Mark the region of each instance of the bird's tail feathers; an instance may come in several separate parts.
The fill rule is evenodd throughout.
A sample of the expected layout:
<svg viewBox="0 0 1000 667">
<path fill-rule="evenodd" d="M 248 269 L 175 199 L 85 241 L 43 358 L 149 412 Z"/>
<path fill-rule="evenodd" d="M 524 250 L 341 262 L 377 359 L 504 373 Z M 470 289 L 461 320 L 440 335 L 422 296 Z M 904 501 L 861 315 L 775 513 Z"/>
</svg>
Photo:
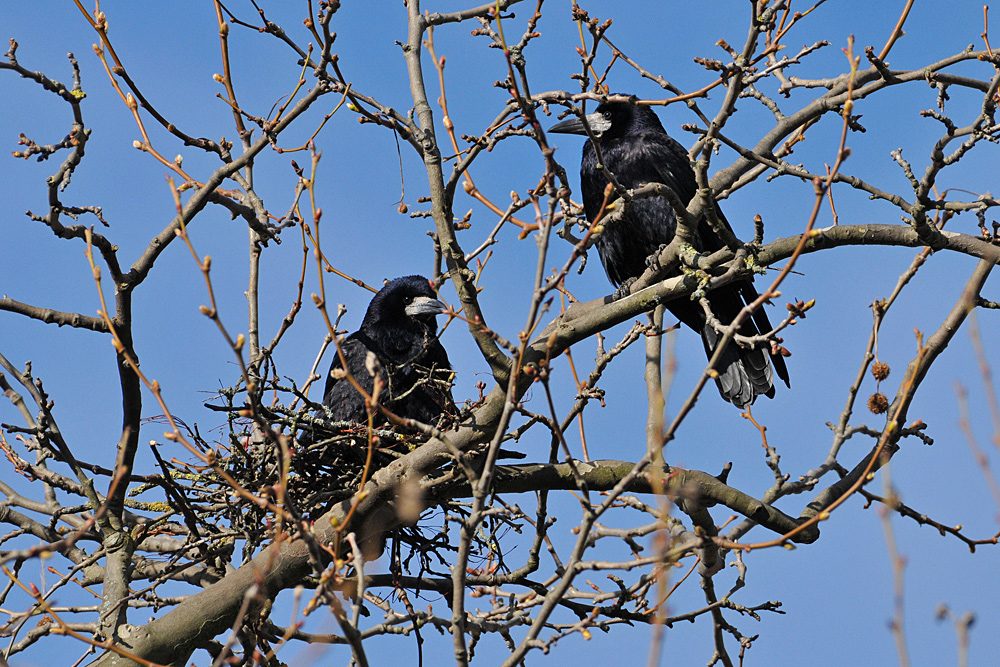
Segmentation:
<svg viewBox="0 0 1000 667">
<path fill-rule="evenodd" d="M 752 319 L 756 328 L 758 333 L 765 333 L 769 332 L 773 329 L 766 312 L 765 308 L 761 307 L 752 312 Z M 786 386 L 790 387 L 790 382 L 786 364 L 783 357 L 779 354 L 771 354 L 770 358 L 773 365 L 774 371 L 780 379 L 784 382 Z M 752 283 L 748 281 L 740 286 L 741 294 L 746 303 L 752 303 L 759 296 Z"/>
<path fill-rule="evenodd" d="M 760 348 L 742 348 L 732 341 L 724 351 L 716 367 L 717 374 L 716 382 L 722 398 L 742 409 L 753 402 L 759 394 L 772 398 L 774 394 L 772 366 L 766 351 Z M 710 325 L 706 324 L 702 332 L 702 338 L 709 359 L 713 355 L 720 336 Z"/>
</svg>

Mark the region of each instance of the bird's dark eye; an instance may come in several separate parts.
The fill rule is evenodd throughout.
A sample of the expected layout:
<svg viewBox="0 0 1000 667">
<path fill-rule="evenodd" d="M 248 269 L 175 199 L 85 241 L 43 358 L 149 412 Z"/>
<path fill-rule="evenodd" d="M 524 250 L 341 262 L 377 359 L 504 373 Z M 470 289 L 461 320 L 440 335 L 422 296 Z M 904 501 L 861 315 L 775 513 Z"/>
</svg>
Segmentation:
<svg viewBox="0 0 1000 667">
<path fill-rule="evenodd" d="M 403 301 L 405 304 L 409 304 L 413 302 L 413 297 L 408 295 L 403 297 Z"/>
<path fill-rule="evenodd" d="M 610 111 L 606 111 L 602 114 L 605 119 L 610 120 L 612 115 Z"/>
</svg>

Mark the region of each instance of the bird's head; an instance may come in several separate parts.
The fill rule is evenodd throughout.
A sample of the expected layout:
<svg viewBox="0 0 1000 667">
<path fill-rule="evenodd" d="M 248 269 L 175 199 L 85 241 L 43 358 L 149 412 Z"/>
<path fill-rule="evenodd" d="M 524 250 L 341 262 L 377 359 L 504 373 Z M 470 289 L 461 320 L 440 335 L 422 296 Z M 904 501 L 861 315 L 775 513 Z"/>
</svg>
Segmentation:
<svg viewBox="0 0 1000 667">
<path fill-rule="evenodd" d="M 438 300 L 429 280 L 423 276 L 412 275 L 394 279 L 386 284 L 375 296 L 370 303 L 362 324 L 362 328 L 377 326 L 382 327 L 388 325 L 405 326 L 414 322 L 418 322 L 432 331 L 436 331 L 436 316 L 442 313 L 447 307 Z"/>
<path fill-rule="evenodd" d="M 549 132 L 587 135 L 583 120 L 597 139 L 604 140 L 634 134 L 647 130 L 664 131 L 658 118 L 649 106 L 642 106 L 629 102 L 612 102 L 608 101 L 599 105 L 594 112 L 585 116 L 569 118 L 549 128 Z"/>
</svg>

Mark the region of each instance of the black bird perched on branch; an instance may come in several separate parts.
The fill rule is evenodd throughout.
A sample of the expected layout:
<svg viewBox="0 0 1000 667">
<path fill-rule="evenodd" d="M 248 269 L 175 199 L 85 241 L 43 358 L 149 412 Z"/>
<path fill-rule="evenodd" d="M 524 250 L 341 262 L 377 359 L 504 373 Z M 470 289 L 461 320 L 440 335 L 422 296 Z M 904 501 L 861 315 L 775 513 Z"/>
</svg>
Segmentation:
<svg viewBox="0 0 1000 667">
<path fill-rule="evenodd" d="M 364 398 L 343 373 L 345 369 L 369 395 L 373 393 L 375 382 L 373 372 L 380 374 L 384 384 L 379 400 L 381 404 L 400 417 L 411 418 L 424 423 L 435 424 L 443 413 L 453 412 L 455 407 L 451 392 L 451 367 L 445 350 L 438 339 L 436 318 L 446 307 L 437 299 L 428 279 L 417 274 L 391 280 L 372 299 L 359 330 L 347 337 L 341 345 L 344 363 L 339 354 L 334 357 L 327 379 L 323 402 L 333 413 L 333 418 L 339 421 L 368 422 Z M 384 416 L 376 415 L 376 423 L 386 423 Z M 371 362 L 369 353 L 373 354 L 377 364 Z"/>
<path fill-rule="evenodd" d="M 696 178 L 685 149 L 665 132 L 656 114 L 648 107 L 626 102 L 605 102 L 585 118 L 592 134 L 597 139 L 605 166 L 623 188 L 634 189 L 648 183 L 660 183 L 669 187 L 686 206 L 697 192 Z M 631 201 L 620 220 L 607 224 L 595 244 L 609 280 L 619 288 L 618 295 L 627 294 L 627 286 L 642 274 L 647 266 L 647 258 L 673 239 L 677 226 L 677 217 L 668 200 L 662 197 L 649 197 Z M 723 398 L 741 408 L 752 403 L 759 394 L 773 397 L 772 370 L 788 385 L 787 369 L 782 357 L 759 348 L 743 348 L 733 342 L 726 349 L 718 364 L 716 382 Z M 581 167 L 581 188 L 586 216 L 591 222 L 598 215 L 604 202 L 608 179 L 599 164 L 598 154 L 589 138 L 584 146 Z M 716 318 L 726 325 L 733 321 L 744 305 L 759 297 L 750 280 L 732 282 L 709 293 L 707 297 Z M 699 303 L 686 299 L 679 299 L 666 304 L 671 313 L 689 327 L 701 333 L 707 355 L 711 357 L 721 336 L 708 322 Z M 693 246 L 698 252 L 711 253 L 724 247 L 724 243 L 703 219 L 695 231 Z M 772 329 L 764 311 L 759 309 L 741 324 L 739 334 L 752 336 Z M 586 134 L 583 119 L 573 118 L 554 125 L 549 132 Z M 732 231 L 720 209 L 715 207 L 719 221 Z"/>
</svg>

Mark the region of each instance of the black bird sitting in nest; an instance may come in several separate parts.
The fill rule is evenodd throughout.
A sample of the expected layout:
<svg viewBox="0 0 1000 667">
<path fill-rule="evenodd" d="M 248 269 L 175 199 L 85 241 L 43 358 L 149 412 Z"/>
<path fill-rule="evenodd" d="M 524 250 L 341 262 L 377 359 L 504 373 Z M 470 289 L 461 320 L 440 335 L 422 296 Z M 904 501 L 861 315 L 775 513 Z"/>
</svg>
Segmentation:
<svg viewBox="0 0 1000 667">
<path fill-rule="evenodd" d="M 436 424 L 441 414 L 454 414 L 455 407 L 451 392 L 451 380 L 453 375 L 446 351 L 438 340 L 436 316 L 445 310 L 444 304 L 437 299 L 428 279 L 417 275 L 395 278 L 383 287 L 372 299 L 359 330 L 346 338 L 341 345 L 342 357 L 337 353 L 328 373 L 323 402 L 331 411 L 333 420 L 366 423 L 368 416 L 364 399 L 345 374 L 345 369 L 370 396 L 374 390 L 374 372 L 381 375 L 384 386 L 379 397 L 379 403 L 398 416 L 417 420 L 427 424 Z M 374 423 L 381 426 L 388 420 L 376 412 Z"/>
<path fill-rule="evenodd" d="M 666 185 L 687 205 L 697 192 L 696 178 L 685 149 L 665 132 L 656 114 L 648 107 L 626 102 L 605 102 L 585 118 L 599 145 L 605 165 L 623 188 L 632 189 L 654 182 Z M 642 274 L 647 265 L 647 258 L 673 239 L 677 226 L 676 214 L 667 199 L 660 196 L 633 200 L 619 221 L 607 224 L 595 243 L 610 282 L 618 288 L 617 297 L 627 295 L 629 285 Z M 740 408 L 752 403 L 758 395 L 774 396 L 773 371 L 788 385 L 788 376 L 783 357 L 764 349 L 739 347 L 735 342 L 728 346 L 718 364 L 716 382 L 723 398 Z M 589 138 L 584 146 L 581 167 L 581 188 L 586 217 L 592 222 L 602 207 L 608 180 L 600 167 L 594 144 Z M 711 291 L 707 296 L 712 311 L 723 324 L 731 323 L 745 304 L 759 297 L 750 280 L 741 280 Z M 688 299 L 679 299 L 666 304 L 671 313 L 687 326 L 700 333 L 708 356 L 712 356 L 720 336 L 708 322 L 700 305 Z M 698 252 L 710 253 L 723 248 L 725 244 L 703 219 L 697 226 L 693 245 Z M 772 330 L 765 312 L 759 308 L 752 317 L 743 321 L 738 332 L 747 337 Z M 550 128 L 549 132 L 587 134 L 581 118 L 570 118 Z M 718 220 L 732 230 L 720 209 L 716 207 Z"/>
</svg>

